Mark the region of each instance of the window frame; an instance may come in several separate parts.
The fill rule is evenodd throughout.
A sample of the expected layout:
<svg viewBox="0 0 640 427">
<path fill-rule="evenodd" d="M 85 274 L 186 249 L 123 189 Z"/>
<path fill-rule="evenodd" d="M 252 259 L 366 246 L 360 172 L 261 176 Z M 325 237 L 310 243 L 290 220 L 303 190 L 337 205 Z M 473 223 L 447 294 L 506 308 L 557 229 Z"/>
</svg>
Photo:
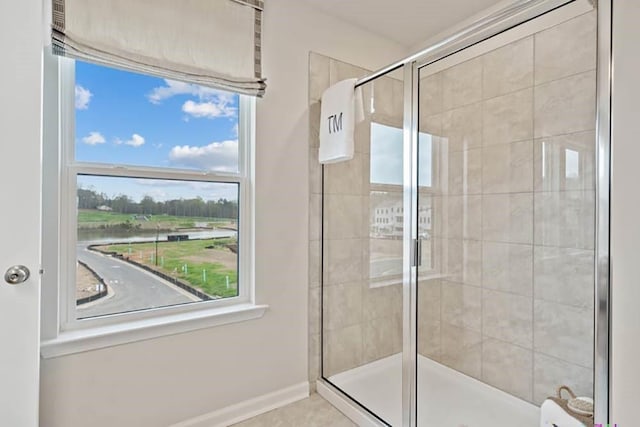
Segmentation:
<svg viewBox="0 0 640 427">
<path fill-rule="evenodd" d="M 433 202 L 433 198 L 441 196 L 442 191 L 441 187 L 439 170 L 441 158 L 440 144 L 436 143 L 432 139 L 430 144 L 431 148 L 431 185 L 427 186 L 418 186 L 418 192 L 420 197 L 431 197 Z M 427 240 L 421 237 L 423 244 L 430 246 L 430 251 L 431 257 L 429 266 L 419 266 L 418 272 L 420 276 L 420 280 L 424 280 L 440 276 L 436 271 L 437 265 L 433 258 L 434 254 L 434 239 L 432 234 Z M 401 273 L 392 275 L 369 277 L 369 288 L 376 288 L 395 285 L 402 283 L 403 276 Z M 403 194 L 403 183 L 394 184 L 369 182 L 369 194 L 373 192 L 394 193 Z M 380 125 L 397 129 L 402 133 L 402 128 L 381 118 L 371 119 L 369 126 L 371 130 L 374 123 Z M 428 132 L 419 132 L 419 134 L 424 134 L 429 135 L 433 138 L 439 138 L 440 136 L 427 133 Z M 418 224 L 418 230 L 422 225 Z M 432 228 L 433 226 L 433 216 L 432 218 Z M 403 240 L 401 236 L 399 240 Z"/>
<path fill-rule="evenodd" d="M 44 65 L 45 69 L 43 124 L 43 250 L 42 341 L 47 353 L 53 355 L 73 353 L 74 349 L 58 349 L 57 343 L 67 340 L 82 341 L 83 337 L 134 331 L 139 328 L 154 329 L 153 336 L 163 336 L 163 326 L 172 325 L 170 329 L 175 332 L 178 323 L 180 331 L 243 320 L 262 316 L 267 306 L 255 305 L 254 278 L 254 184 L 255 98 L 239 94 L 238 147 L 238 173 L 190 170 L 184 169 L 75 161 L 75 60 L 45 52 Z M 77 225 L 77 176 L 82 174 L 110 177 L 127 177 L 238 184 L 238 295 L 233 297 L 154 308 L 81 319 L 76 318 L 75 290 Z M 119 343 L 138 340 L 140 333 L 108 341 L 96 347 L 108 346 L 109 341 Z M 82 351 L 95 346 L 87 344 L 76 346 Z"/>
</svg>

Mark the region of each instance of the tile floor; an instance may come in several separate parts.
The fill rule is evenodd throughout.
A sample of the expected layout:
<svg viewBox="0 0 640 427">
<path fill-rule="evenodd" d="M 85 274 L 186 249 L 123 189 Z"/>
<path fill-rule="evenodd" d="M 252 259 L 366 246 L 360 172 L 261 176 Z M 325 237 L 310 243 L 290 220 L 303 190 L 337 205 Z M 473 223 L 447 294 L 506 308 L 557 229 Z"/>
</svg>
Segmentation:
<svg viewBox="0 0 640 427">
<path fill-rule="evenodd" d="M 233 427 L 355 427 L 356 425 L 316 393 L 307 398 L 250 419 L 234 425 Z"/>
</svg>

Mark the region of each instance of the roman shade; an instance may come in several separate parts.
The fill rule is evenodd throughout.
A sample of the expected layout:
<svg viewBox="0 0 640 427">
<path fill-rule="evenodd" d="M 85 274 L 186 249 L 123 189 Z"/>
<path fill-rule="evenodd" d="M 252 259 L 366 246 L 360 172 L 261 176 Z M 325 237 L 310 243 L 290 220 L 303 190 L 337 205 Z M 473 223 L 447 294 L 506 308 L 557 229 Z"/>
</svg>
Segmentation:
<svg viewBox="0 0 640 427">
<path fill-rule="evenodd" d="M 245 94 L 260 96 L 264 94 L 266 85 L 261 73 L 261 15 L 263 8 L 263 0 L 53 0 L 52 40 L 55 54 L 57 54 L 123 68 L 173 79 L 181 80 Z"/>
</svg>

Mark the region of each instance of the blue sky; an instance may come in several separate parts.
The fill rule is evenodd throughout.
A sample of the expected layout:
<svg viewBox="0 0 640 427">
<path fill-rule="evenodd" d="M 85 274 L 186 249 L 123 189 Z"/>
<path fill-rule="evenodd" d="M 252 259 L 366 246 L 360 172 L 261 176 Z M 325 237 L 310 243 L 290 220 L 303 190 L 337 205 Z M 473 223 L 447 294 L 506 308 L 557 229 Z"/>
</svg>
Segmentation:
<svg viewBox="0 0 640 427">
<path fill-rule="evenodd" d="M 236 172 L 238 166 L 237 153 L 238 95 L 200 86 L 143 75 L 76 61 L 75 109 L 76 113 L 76 160 L 94 162 Z M 222 186 L 216 191 L 209 185 L 210 191 L 203 191 L 203 186 L 190 183 L 181 186 L 148 180 L 129 180 L 126 186 L 112 178 L 78 178 L 83 187 L 93 186 L 95 190 L 112 195 L 124 193 L 138 200 L 148 193 L 157 199 L 190 198 L 199 195 L 206 200 L 229 196 L 229 186 Z M 156 187 L 152 195 L 148 187 Z"/>
</svg>

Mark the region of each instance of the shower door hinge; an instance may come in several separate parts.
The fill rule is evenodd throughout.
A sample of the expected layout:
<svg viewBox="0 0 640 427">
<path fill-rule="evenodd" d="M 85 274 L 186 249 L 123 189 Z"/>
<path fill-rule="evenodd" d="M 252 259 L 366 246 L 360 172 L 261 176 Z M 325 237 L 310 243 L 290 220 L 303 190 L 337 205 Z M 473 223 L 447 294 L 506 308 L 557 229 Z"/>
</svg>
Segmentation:
<svg viewBox="0 0 640 427">
<path fill-rule="evenodd" d="M 422 240 L 420 239 L 413 239 L 412 250 L 412 267 L 418 267 L 421 265 L 422 251 Z"/>
</svg>

